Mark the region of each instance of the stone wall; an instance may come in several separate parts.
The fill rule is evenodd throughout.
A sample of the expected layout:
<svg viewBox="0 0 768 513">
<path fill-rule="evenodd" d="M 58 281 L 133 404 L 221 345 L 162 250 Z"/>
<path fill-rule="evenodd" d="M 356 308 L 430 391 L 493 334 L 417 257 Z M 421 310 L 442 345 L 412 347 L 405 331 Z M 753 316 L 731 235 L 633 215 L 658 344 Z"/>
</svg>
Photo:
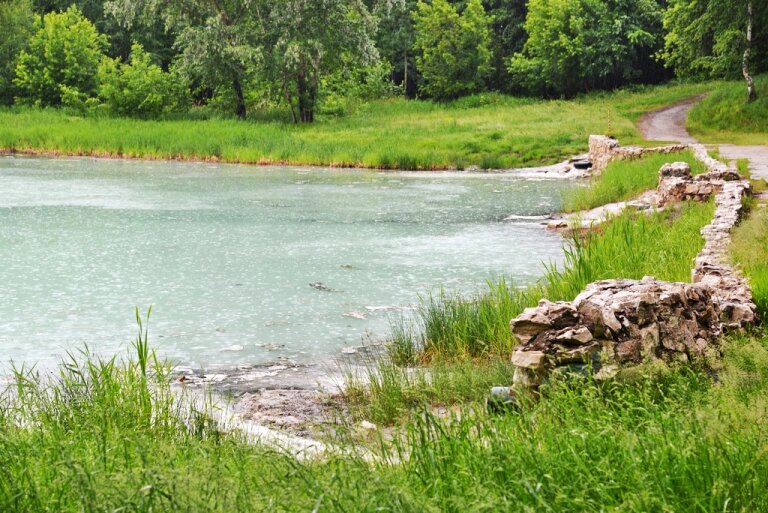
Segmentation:
<svg viewBox="0 0 768 513">
<path fill-rule="evenodd" d="M 590 135 L 588 143 L 589 147 L 589 157 L 592 163 L 591 173 L 598 174 L 603 171 L 611 161 L 621 159 L 631 160 L 639 158 L 645 155 L 654 153 L 667 154 L 684 151 L 690 145 L 683 144 L 679 144 L 649 148 L 634 146 L 622 147 L 616 139 L 602 135 Z"/>
<path fill-rule="evenodd" d="M 571 302 L 550 302 L 544 299 L 535 307 L 527 309 L 509 323 L 517 342 L 512 361 L 516 368 L 514 375 L 514 386 L 536 387 L 550 371 L 558 367 L 592 365 L 598 378 L 612 377 L 621 368 L 656 359 L 668 361 L 688 361 L 716 351 L 719 337 L 725 329 L 741 328 L 755 322 L 755 307 L 747 281 L 727 262 L 731 231 L 742 217 L 744 197 L 750 193 L 750 184 L 721 163 L 709 157 L 702 145 L 693 145 L 694 155 L 708 166 L 708 173 L 693 178 L 686 163 L 666 164 L 660 171 L 659 195 L 666 204 L 687 199 L 704 200 L 715 195 L 715 212 L 712 222 L 701 230 L 705 243 L 695 262 L 691 283 L 669 283 L 648 276 L 640 280 L 615 279 L 592 283 Z M 619 144 L 610 138 L 590 136 L 590 150 L 595 141 L 615 154 Z"/>
</svg>

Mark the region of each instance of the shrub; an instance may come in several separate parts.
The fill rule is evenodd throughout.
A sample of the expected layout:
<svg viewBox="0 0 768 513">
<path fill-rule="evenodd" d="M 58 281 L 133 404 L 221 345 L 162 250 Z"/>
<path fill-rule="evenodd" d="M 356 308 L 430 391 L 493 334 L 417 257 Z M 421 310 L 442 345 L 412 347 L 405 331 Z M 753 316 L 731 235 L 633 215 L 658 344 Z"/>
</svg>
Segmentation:
<svg viewBox="0 0 768 513">
<path fill-rule="evenodd" d="M 490 20 L 479 0 L 470 0 L 461 15 L 445 0 L 435 0 L 430 4 L 419 2 L 417 11 L 413 14 L 416 31 L 415 47 L 419 53 L 416 60 L 418 68 L 424 79 L 421 91 L 428 96 L 438 100 L 448 100 L 481 91 L 492 69 L 490 65 L 491 54 L 490 47 Z"/>
<path fill-rule="evenodd" d="M 94 25 L 84 17 L 75 5 L 60 13 L 50 13 L 35 21 L 36 32 L 30 41 L 28 48 L 19 54 L 14 83 L 20 90 L 20 100 L 29 104 L 60 106 L 65 92 L 68 97 L 84 95 L 91 96 L 96 91 L 98 66 L 107 45 L 106 37 L 98 33 Z"/>
<path fill-rule="evenodd" d="M 122 63 L 116 59 L 105 58 L 99 69 L 99 95 L 112 114 L 148 118 L 156 118 L 168 113 L 181 110 L 189 105 L 189 91 L 183 79 L 176 72 L 165 72 L 158 66 L 151 63 L 151 57 L 139 43 L 133 43 L 131 50 L 130 62 Z"/>
</svg>

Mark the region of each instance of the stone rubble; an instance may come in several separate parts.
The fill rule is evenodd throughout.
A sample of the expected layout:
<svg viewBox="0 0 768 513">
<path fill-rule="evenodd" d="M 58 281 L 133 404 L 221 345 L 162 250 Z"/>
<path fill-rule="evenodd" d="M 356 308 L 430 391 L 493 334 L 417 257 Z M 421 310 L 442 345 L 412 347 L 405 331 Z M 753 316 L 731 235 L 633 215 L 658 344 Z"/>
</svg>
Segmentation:
<svg viewBox="0 0 768 513">
<path fill-rule="evenodd" d="M 742 275 L 728 263 L 728 251 L 731 231 L 743 215 L 743 199 L 751 193 L 749 183 L 724 164 L 709 157 L 704 146 L 696 144 L 670 146 L 657 150 L 666 153 L 690 147 L 696 157 L 708 167 L 707 173 L 693 178 L 687 163 L 667 164 L 660 169 L 660 182 L 656 195 L 659 206 L 689 199 L 703 201 L 715 196 L 715 212 L 712 222 L 701 230 L 705 245 L 695 260 L 691 283 L 669 283 L 648 276 L 641 280 L 615 279 L 591 283 L 571 302 L 551 302 L 545 299 L 535 307 L 527 309 L 509 323 L 518 344 L 512 358 L 515 369 L 513 387 L 535 387 L 555 368 L 592 365 L 596 378 L 611 378 L 621 369 L 654 360 L 687 362 L 717 351 L 717 339 L 726 329 L 739 329 L 754 323 L 756 316 L 750 288 Z M 590 136 L 590 155 L 595 169 L 601 169 L 617 155 L 634 155 L 635 150 L 622 151 L 616 140 L 602 136 Z"/>
</svg>

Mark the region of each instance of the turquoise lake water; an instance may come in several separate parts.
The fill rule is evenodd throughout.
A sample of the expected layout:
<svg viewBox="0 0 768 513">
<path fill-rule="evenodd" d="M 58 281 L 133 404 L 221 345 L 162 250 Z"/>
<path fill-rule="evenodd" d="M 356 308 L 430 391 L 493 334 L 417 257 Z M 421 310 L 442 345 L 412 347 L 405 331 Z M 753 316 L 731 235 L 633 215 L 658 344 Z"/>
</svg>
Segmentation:
<svg viewBox="0 0 768 513">
<path fill-rule="evenodd" d="M 343 349 L 386 336 L 390 316 L 406 315 L 420 296 L 441 287 L 464 292 L 479 290 L 491 276 L 506 276 L 526 284 L 542 274 L 542 262 L 560 261 L 562 238 L 543 228 L 540 217 L 559 209 L 563 192 L 574 185 L 563 182 L 517 178 L 514 174 L 412 173 L 97 160 L 2 157 L 0 161 L 0 362 L 50 364 L 67 351 L 87 345 L 102 355 L 122 351 L 136 334 L 134 309 L 153 306 L 149 340 L 162 354 L 178 364 L 207 367 L 262 363 L 287 359 L 300 363 L 329 359 Z"/>
</svg>

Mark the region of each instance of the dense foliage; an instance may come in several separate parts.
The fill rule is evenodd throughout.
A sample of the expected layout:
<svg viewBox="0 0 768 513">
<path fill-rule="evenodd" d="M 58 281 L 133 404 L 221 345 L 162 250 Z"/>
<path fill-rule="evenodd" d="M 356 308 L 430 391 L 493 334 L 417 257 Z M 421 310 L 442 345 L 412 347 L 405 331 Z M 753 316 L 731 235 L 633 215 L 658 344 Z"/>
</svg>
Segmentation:
<svg viewBox="0 0 768 513">
<path fill-rule="evenodd" d="M 114 79 L 115 74 L 96 71 L 129 62 L 135 43 L 143 48 L 145 60 L 176 81 L 191 92 L 193 105 L 215 112 L 230 112 L 240 117 L 272 111 L 296 122 L 312 122 L 317 111 L 326 115 L 344 114 L 367 98 L 399 95 L 449 101 L 463 96 L 492 91 L 540 97 L 570 97 L 594 90 L 607 90 L 633 84 L 657 83 L 672 78 L 747 78 L 768 70 L 768 5 L 752 0 L 459 0 L 233 0 L 223 2 L 154 0 L 0 0 L 0 104 L 22 103 L 95 109 L 103 101 L 108 111 L 130 116 L 161 117 L 177 107 L 145 108 L 132 101 L 117 108 L 110 86 L 98 84 L 100 79 Z"/>
<path fill-rule="evenodd" d="M 96 75 L 106 42 L 106 38 L 98 32 L 91 22 L 84 18 L 77 7 L 73 6 L 61 13 L 50 13 L 36 20 L 35 25 L 36 32 L 30 41 L 28 47 L 19 54 L 14 83 L 20 90 L 24 100 L 40 105 L 58 105 L 85 96 L 93 95 L 97 88 Z"/>
<path fill-rule="evenodd" d="M 491 70 L 490 65 L 491 58 L 489 20 L 479 0 L 470 0 L 461 15 L 445 0 L 433 0 L 430 4 L 419 2 L 417 10 L 414 14 L 416 33 L 415 47 L 418 53 L 416 60 L 424 80 L 421 90 L 428 96 L 441 100 L 452 99 L 479 91 L 484 87 L 484 83 Z"/>
<path fill-rule="evenodd" d="M 123 63 L 117 59 L 104 59 L 99 70 L 99 94 L 108 110 L 114 114 L 123 116 L 158 117 L 164 114 L 177 111 L 187 106 L 188 92 L 184 82 L 178 74 L 173 72 L 164 72 L 157 64 L 152 64 L 150 55 L 137 42 L 132 48 L 129 63 Z"/>
</svg>

